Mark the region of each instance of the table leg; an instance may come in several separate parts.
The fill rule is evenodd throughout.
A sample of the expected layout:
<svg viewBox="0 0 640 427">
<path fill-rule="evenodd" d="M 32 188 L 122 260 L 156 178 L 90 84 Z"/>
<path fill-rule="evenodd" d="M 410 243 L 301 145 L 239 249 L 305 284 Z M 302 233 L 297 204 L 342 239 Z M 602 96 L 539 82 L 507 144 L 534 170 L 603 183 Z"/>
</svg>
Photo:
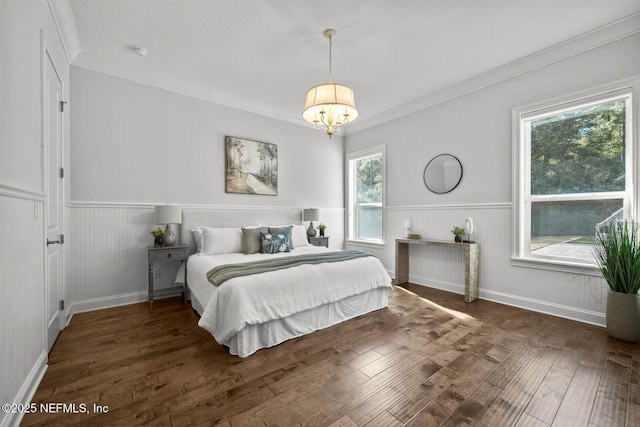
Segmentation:
<svg viewBox="0 0 640 427">
<path fill-rule="evenodd" d="M 469 303 L 479 298 L 479 247 L 476 245 L 469 245 L 465 247 L 465 292 L 464 301 Z"/>
<path fill-rule="evenodd" d="M 149 311 L 152 311 L 153 299 L 153 265 L 149 263 L 148 280 L 148 291 L 149 307 Z"/>
<path fill-rule="evenodd" d="M 396 242 L 396 255 L 395 278 L 395 284 L 398 285 L 408 283 L 409 277 L 409 245 L 406 243 Z"/>
</svg>

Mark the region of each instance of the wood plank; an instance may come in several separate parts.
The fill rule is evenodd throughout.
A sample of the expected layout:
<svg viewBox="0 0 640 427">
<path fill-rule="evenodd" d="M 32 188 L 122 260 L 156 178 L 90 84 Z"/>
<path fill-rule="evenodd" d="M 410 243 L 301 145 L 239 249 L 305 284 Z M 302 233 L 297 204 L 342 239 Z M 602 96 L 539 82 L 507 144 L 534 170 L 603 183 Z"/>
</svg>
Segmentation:
<svg viewBox="0 0 640 427">
<path fill-rule="evenodd" d="M 571 378 L 554 372 L 549 372 L 544 379 L 540 386 L 531 399 L 524 412 L 532 417 L 549 425 L 552 423 L 563 400 L 566 392 L 571 382 Z"/>
<path fill-rule="evenodd" d="M 408 393 L 418 387 L 440 369 L 440 366 L 428 360 L 415 367 L 412 375 L 410 375 L 401 381 L 391 384 L 354 409 L 348 412 L 349 418 L 359 425 L 365 425 L 371 421 L 397 401 L 401 399 Z"/>
<path fill-rule="evenodd" d="M 477 426 L 485 426 L 489 427 L 499 425 L 510 425 L 516 422 L 522 413 L 549 370 L 550 366 L 533 358 L 518 374 L 505 390 L 500 397 Z"/>
<path fill-rule="evenodd" d="M 518 420 L 514 426 L 515 427 L 547 427 L 550 425 L 526 413 L 523 413 Z"/>
<path fill-rule="evenodd" d="M 505 389 L 537 352 L 537 350 L 524 346 L 517 346 L 507 357 L 492 374 L 488 377 L 486 381 L 495 386 L 501 389 Z"/>
<path fill-rule="evenodd" d="M 368 427 L 399 427 L 404 424 L 388 412 L 385 411 L 380 414 L 374 419 L 370 422 L 365 425 Z"/>
<path fill-rule="evenodd" d="M 411 427 L 438 426 L 449 416 L 450 412 L 447 408 L 434 401 L 433 401 L 428 404 L 408 422 L 404 426 Z"/>
<path fill-rule="evenodd" d="M 629 427 L 640 427 L 640 349 L 635 348 L 632 350 L 631 365 L 631 369 L 629 390 L 627 407 L 626 424 Z"/>
<path fill-rule="evenodd" d="M 343 416 L 341 418 L 329 425 L 329 427 L 358 427 L 358 425 L 351 420 L 350 420 L 348 416 Z"/>
<path fill-rule="evenodd" d="M 596 389 L 600 381 L 606 361 L 606 357 L 583 353 L 579 360 L 576 370 L 572 381 L 589 388 Z"/>
<path fill-rule="evenodd" d="M 628 393 L 630 384 L 629 380 L 631 376 L 631 354 L 614 347 L 607 357 L 606 363 L 602 372 L 590 421 L 590 425 L 597 426 L 625 426 Z"/>
<path fill-rule="evenodd" d="M 476 426 L 497 400 L 503 391 L 503 390 L 487 382 L 482 382 L 469 397 L 462 402 L 457 409 L 452 412 L 442 425 L 447 427 L 462 426 Z"/>
<path fill-rule="evenodd" d="M 569 386 L 552 424 L 553 427 L 572 427 L 587 426 L 588 424 L 596 394 L 595 390 L 583 386 L 577 383 L 572 382 Z"/>
</svg>

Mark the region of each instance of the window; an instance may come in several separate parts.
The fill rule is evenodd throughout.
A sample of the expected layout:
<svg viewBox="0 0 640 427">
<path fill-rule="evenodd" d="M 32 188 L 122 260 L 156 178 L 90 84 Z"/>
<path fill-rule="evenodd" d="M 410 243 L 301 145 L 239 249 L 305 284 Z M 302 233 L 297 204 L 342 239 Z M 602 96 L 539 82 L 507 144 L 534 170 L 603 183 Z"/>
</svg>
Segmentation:
<svg viewBox="0 0 640 427">
<path fill-rule="evenodd" d="M 348 236 L 349 240 L 361 241 L 375 243 L 384 243 L 384 230 L 385 172 L 385 149 L 383 145 L 348 155 L 348 196 L 349 200 L 348 209 Z"/>
<path fill-rule="evenodd" d="M 612 221 L 622 221 L 631 217 L 633 209 L 633 160 L 631 147 L 632 97 L 629 90 L 615 91 L 514 112 L 517 143 L 517 160 L 514 169 L 517 172 L 514 199 L 518 203 L 514 210 L 516 227 L 514 247 L 515 258 L 564 264 L 594 265 L 593 248 L 597 230 Z"/>
</svg>

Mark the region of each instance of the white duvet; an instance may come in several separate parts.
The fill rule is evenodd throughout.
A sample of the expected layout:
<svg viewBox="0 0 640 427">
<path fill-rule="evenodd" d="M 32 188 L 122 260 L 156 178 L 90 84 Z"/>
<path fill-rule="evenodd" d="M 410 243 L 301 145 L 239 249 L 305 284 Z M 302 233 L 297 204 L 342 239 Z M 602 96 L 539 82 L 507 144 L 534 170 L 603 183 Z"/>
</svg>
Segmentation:
<svg viewBox="0 0 640 427">
<path fill-rule="evenodd" d="M 323 247 L 306 246 L 295 248 L 292 252 L 279 254 L 255 254 L 245 255 L 240 253 L 213 255 L 193 255 L 189 258 L 187 266 L 187 278 L 189 289 L 203 306 L 199 326 L 210 332 L 218 343 L 227 345 L 235 335 L 248 325 L 255 325 L 282 318 L 378 288 L 391 288 L 391 279 L 380 261 L 373 256 L 345 261 L 303 266 L 231 279 L 216 287 L 206 280 L 206 273 L 212 268 L 218 265 L 247 262 L 268 257 L 292 256 L 331 250 Z"/>
</svg>

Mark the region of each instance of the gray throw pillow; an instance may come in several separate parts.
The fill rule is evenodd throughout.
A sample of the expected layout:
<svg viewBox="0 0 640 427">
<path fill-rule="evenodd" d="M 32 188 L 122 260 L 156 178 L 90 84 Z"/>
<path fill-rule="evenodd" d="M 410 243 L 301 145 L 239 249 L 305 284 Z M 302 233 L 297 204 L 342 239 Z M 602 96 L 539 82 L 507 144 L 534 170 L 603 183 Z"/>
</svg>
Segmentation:
<svg viewBox="0 0 640 427">
<path fill-rule="evenodd" d="M 242 247 L 244 254 L 248 254 L 259 253 L 261 250 L 261 239 L 260 232 L 264 233 L 268 233 L 268 227 L 258 227 L 254 228 L 242 228 Z"/>
</svg>

